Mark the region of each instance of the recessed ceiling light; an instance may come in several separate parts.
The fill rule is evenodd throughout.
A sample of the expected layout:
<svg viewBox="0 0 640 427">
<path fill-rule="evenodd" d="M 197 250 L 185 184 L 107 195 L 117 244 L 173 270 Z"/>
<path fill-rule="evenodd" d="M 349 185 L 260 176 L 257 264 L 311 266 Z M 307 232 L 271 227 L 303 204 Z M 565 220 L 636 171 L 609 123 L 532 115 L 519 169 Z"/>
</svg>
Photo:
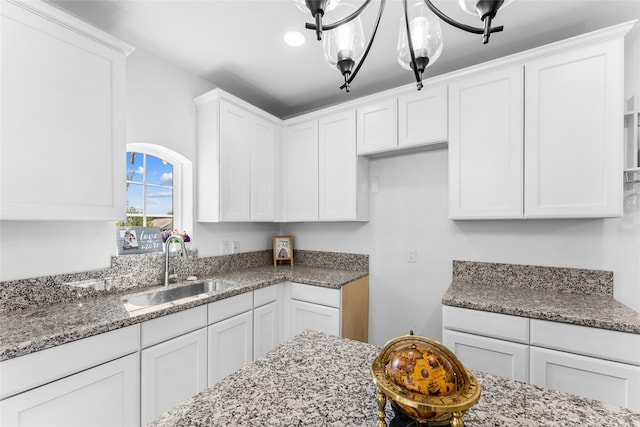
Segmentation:
<svg viewBox="0 0 640 427">
<path fill-rule="evenodd" d="M 285 34 L 284 37 L 285 42 L 287 45 L 295 47 L 300 46 L 305 43 L 305 36 L 301 33 L 297 31 L 290 31 Z"/>
</svg>

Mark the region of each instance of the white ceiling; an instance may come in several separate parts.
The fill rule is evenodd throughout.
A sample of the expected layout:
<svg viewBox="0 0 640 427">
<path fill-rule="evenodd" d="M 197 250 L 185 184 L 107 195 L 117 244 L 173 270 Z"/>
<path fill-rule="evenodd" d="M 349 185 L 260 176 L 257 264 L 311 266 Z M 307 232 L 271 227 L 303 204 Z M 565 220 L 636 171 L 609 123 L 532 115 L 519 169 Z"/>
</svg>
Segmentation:
<svg viewBox="0 0 640 427">
<path fill-rule="evenodd" d="M 312 19 L 296 8 L 291 0 L 51 0 L 52 2 L 134 46 L 153 53 L 239 97 L 279 117 L 284 118 L 412 82 L 414 75 L 398 66 L 395 55 L 402 4 L 401 0 L 388 0 L 376 39 L 368 58 L 352 85 L 350 94 L 338 89 L 343 77 L 324 61 L 321 45 L 303 25 Z M 442 23 L 444 50 L 439 59 L 424 72 L 426 78 L 622 22 L 640 18 L 640 0 L 517 0 L 498 14 L 494 25 L 504 25 L 504 32 L 492 34 L 489 44 L 481 45 L 481 36 L 467 33 Z M 481 26 L 479 19 L 461 11 L 456 0 L 434 0 L 434 4 L 453 18 L 471 25 Z M 283 43 L 283 34 L 290 29 L 300 29 L 308 39 L 302 47 L 292 48 Z M 373 1 L 363 16 L 364 33 L 370 34 L 377 13 L 378 1 Z M 351 0 L 358 5 L 363 1 Z"/>
</svg>

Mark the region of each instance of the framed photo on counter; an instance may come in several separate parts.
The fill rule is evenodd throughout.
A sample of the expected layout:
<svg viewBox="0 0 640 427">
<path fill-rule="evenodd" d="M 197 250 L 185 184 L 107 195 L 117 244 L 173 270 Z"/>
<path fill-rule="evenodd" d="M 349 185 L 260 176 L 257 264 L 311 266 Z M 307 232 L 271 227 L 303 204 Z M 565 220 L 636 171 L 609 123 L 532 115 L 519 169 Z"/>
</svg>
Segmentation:
<svg viewBox="0 0 640 427">
<path fill-rule="evenodd" d="M 290 265 L 293 266 L 293 254 L 292 237 L 289 235 L 283 235 L 279 236 L 273 236 L 273 248 L 274 266 L 283 262 L 284 261 L 290 261 Z"/>
</svg>

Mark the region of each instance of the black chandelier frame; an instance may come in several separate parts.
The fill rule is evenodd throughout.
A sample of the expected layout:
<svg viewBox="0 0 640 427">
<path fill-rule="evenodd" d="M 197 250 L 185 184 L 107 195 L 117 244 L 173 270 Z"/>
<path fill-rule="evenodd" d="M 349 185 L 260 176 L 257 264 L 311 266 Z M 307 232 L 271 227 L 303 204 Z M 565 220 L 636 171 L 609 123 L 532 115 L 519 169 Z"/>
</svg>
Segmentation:
<svg viewBox="0 0 640 427">
<path fill-rule="evenodd" d="M 492 26 L 492 21 L 500 7 L 504 4 L 504 0 L 479 0 L 476 7 L 476 11 L 484 23 L 484 27 L 476 27 L 460 23 L 449 17 L 442 12 L 429 0 L 422 0 L 431 12 L 446 23 L 457 28 L 470 33 L 483 35 L 483 45 L 488 43 L 490 34 L 503 31 L 503 26 Z M 324 25 L 322 19 L 327 0 L 306 0 L 306 4 L 315 19 L 315 23 L 306 23 L 305 28 L 316 32 L 317 40 L 322 40 L 322 32 L 335 29 L 357 18 L 370 4 L 372 0 L 367 0 L 355 11 L 349 15 L 333 23 Z M 374 41 L 385 6 L 387 0 L 380 0 L 379 8 L 372 34 L 360 60 L 352 71 L 343 72 L 344 82 L 340 87 L 348 92 L 351 84 L 364 62 Z M 411 59 L 411 67 L 414 73 L 418 90 L 423 89 L 422 74 L 430 59 L 418 61 L 415 55 L 409 24 L 407 0 L 403 0 L 403 7 L 408 43 Z"/>
</svg>

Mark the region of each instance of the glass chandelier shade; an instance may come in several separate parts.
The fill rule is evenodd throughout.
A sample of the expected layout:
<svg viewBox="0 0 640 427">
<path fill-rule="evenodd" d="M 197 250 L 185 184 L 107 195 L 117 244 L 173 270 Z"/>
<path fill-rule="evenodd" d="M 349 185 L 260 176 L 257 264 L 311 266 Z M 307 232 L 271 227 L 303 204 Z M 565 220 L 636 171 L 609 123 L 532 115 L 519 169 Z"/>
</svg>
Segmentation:
<svg viewBox="0 0 640 427">
<path fill-rule="evenodd" d="M 486 11 L 492 9 L 496 11 L 503 9 L 514 1 L 512 0 L 458 0 L 461 9 L 470 14 L 482 18 Z"/>
<path fill-rule="evenodd" d="M 326 31 L 323 40 L 323 50 L 326 61 L 332 66 L 337 66 L 343 75 L 351 72 L 351 68 L 345 71 L 345 62 L 351 61 L 351 67 L 355 62 L 363 53 L 365 48 L 366 42 L 360 17 L 358 17 L 330 31 Z M 345 10 L 345 15 L 353 13 L 355 9 L 351 4 L 345 4 L 341 7 Z"/>
<path fill-rule="evenodd" d="M 407 11 L 412 44 L 413 44 L 414 54 L 419 73 L 422 73 L 426 67 L 434 63 L 440 55 L 443 49 L 443 41 L 441 28 L 439 19 L 426 7 L 424 1 L 420 0 L 409 7 Z M 404 15 L 402 15 L 397 48 L 397 59 L 399 64 L 404 68 L 411 71 L 413 69 L 411 56 L 407 33 L 407 27 Z"/>
<path fill-rule="evenodd" d="M 314 12 L 314 8 L 318 6 L 324 2 L 310 2 L 306 0 L 294 0 L 295 5 L 302 11 L 305 13 Z M 325 0 L 326 4 L 324 7 L 323 12 L 330 11 L 334 9 L 340 4 L 341 0 Z"/>
</svg>

